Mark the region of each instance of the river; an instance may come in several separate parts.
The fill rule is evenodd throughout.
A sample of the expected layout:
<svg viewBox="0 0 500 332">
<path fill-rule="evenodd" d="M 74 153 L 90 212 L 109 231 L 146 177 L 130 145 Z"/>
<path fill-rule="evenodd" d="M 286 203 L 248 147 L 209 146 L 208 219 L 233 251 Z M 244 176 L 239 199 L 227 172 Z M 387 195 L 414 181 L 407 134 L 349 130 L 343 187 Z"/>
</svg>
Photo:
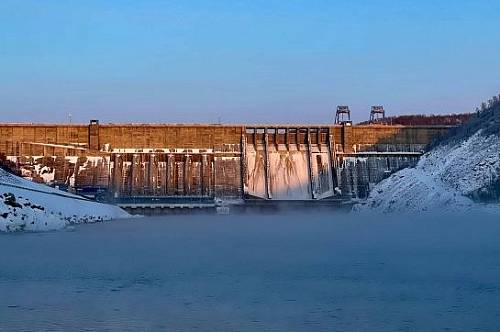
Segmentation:
<svg viewBox="0 0 500 332">
<path fill-rule="evenodd" d="M 72 331 L 300 331 L 363 330 L 377 331 L 400 330 L 500 330 L 500 225 L 495 217 L 473 216 L 466 218 L 388 218 L 380 219 L 333 214 L 224 215 L 173 215 L 79 225 L 64 231 L 42 233 L 0 234 L 0 331 Z"/>
</svg>

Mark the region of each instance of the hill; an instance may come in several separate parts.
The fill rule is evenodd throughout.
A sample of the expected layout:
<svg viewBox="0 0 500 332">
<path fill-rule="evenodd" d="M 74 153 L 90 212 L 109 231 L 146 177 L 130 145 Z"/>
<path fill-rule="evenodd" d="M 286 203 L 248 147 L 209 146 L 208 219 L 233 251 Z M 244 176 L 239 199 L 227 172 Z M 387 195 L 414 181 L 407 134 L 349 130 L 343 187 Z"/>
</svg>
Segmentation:
<svg viewBox="0 0 500 332">
<path fill-rule="evenodd" d="M 433 146 L 431 150 L 420 159 L 416 167 L 404 169 L 392 175 L 375 186 L 371 191 L 367 200 L 355 206 L 353 210 L 360 211 L 396 212 L 407 213 L 438 210 L 451 212 L 482 208 L 478 203 L 498 203 L 500 196 L 500 105 L 499 98 L 493 98 L 486 107 L 465 124 L 453 130 Z"/>
</svg>

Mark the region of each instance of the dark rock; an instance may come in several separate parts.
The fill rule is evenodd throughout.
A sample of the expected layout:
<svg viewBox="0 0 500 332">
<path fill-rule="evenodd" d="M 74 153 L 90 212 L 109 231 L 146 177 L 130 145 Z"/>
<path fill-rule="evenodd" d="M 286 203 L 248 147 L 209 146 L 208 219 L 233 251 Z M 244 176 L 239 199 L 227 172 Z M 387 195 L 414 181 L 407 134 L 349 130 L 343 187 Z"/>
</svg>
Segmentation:
<svg viewBox="0 0 500 332">
<path fill-rule="evenodd" d="M 16 200 L 16 198 L 14 194 L 10 193 L 4 193 L 4 203 L 9 206 L 16 208 L 16 207 L 23 208 L 23 206 L 19 203 Z"/>
<path fill-rule="evenodd" d="M 42 211 L 46 210 L 45 209 L 43 206 L 39 205 L 32 204 L 31 207 L 33 209 L 38 209 Z"/>
</svg>

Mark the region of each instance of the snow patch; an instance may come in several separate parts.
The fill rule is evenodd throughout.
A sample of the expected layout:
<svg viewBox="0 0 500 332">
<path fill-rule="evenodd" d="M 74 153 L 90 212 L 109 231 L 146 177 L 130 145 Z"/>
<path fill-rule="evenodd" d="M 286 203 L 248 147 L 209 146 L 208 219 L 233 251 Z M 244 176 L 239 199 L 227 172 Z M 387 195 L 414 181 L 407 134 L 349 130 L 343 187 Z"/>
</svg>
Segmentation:
<svg viewBox="0 0 500 332">
<path fill-rule="evenodd" d="M 72 224 L 103 221 L 118 218 L 126 218 L 130 215 L 116 206 L 98 203 L 61 191 L 20 178 L 0 169 L 0 232 L 29 231 L 47 231 L 60 229 Z"/>
<path fill-rule="evenodd" d="M 371 192 L 367 200 L 355 206 L 354 211 L 374 211 L 382 213 L 407 213 L 427 211 L 456 212 L 477 209 L 483 209 L 484 205 L 475 203 L 468 197 L 476 191 L 486 187 L 500 177 L 500 137 L 494 135 L 484 136 L 480 131 L 467 139 L 458 143 L 440 146 L 422 156 L 415 168 L 404 169 L 392 175 L 375 186 Z M 497 211 L 496 207 L 489 206 L 489 211 Z"/>
</svg>

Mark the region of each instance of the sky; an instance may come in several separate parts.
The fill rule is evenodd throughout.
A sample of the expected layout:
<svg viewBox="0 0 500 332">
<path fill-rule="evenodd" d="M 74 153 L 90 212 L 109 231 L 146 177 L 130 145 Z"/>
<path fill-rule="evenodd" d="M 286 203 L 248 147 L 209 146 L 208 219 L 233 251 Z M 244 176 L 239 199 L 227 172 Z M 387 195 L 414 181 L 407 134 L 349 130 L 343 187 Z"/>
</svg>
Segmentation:
<svg viewBox="0 0 500 332">
<path fill-rule="evenodd" d="M 90 0 L 80 1 L 0 0 L 0 122 L 69 122 L 69 113 L 73 122 L 86 123 L 93 118 L 102 122 L 237 123 L 333 123 L 336 105 L 350 105 L 354 122 L 368 119 L 371 105 L 383 105 L 389 115 L 424 113 L 454 113 L 471 111 L 481 102 L 500 92 L 500 1 L 474 0 L 435 1 L 393 0 L 350 1 L 288 0 L 219 1 L 215 0 L 165 1 Z"/>
</svg>

